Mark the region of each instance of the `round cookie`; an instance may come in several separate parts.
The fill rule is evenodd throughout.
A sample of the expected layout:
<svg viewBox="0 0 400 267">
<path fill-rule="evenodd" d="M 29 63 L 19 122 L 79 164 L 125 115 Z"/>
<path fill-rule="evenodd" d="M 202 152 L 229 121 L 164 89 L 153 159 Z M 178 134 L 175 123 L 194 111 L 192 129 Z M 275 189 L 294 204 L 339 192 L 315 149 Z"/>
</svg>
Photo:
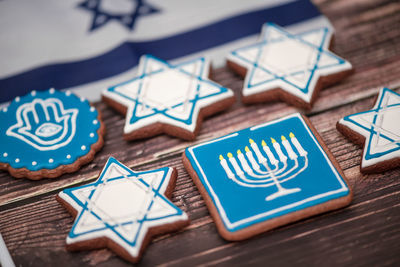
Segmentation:
<svg viewBox="0 0 400 267">
<path fill-rule="evenodd" d="M 103 146 L 103 137 L 105 130 L 100 114 L 85 98 L 80 98 L 69 91 L 63 92 L 52 89 L 39 92 L 34 91 L 22 97 L 16 97 L 8 107 L 4 107 L 0 112 L 0 169 L 8 170 L 11 175 L 18 178 L 25 177 L 34 180 L 45 178 L 55 178 L 65 173 L 77 171 L 81 165 L 88 163 L 94 158 L 94 154 Z"/>
</svg>

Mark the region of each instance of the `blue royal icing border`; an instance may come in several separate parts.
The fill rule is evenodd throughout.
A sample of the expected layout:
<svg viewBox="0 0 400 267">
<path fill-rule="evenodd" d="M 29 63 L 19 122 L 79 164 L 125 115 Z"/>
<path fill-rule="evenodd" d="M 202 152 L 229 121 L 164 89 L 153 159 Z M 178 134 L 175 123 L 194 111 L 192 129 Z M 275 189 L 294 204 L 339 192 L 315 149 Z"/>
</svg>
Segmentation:
<svg viewBox="0 0 400 267">
<path fill-rule="evenodd" d="M 67 240 L 67 244 L 102 236 L 110 238 L 122 246 L 129 253 L 135 258 L 139 253 L 145 236 L 151 227 L 188 219 L 187 215 L 170 201 L 164 194 L 169 185 L 173 169 L 168 167 L 161 168 L 147 171 L 135 172 L 112 157 L 110 157 L 104 167 L 99 177 L 95 182 L 77 187 L 63 190 L 59 195 L 62 199 L 74 207 L 78 214 L 70 231 Z M 118 216 L 114 217 L 106 213 L 101 207 L 101 203 L 99 209 L 94 209 L 96 202 L 107 186 L 112 188 L 113 184 L 120 182 L 134 183 L 132 189 L 145 191 L 146 195 L 151 194 L 151 201 L 144 206 L 145 210 L 132 210 L 129 216 Z M 87 215 L 98 220 L 98 224 L 92 223 L 90 227 L 84 231 L 77 229 L 86 223 L 80 222 L 88 219 Z M 168 207 L 166 212 L 151 214 L 152 209 L 157 201 L 157 206 Z M 137 227 L 133 227 L 128 231 L 122 231 L 120 228 L 137 225 Z M 124 199 L 120 192 L 115 191 L 114 197 Z M 105 195 L 111 200 L 113 199 L 109 193 Z M 147 179 L 152 177 L 148 174 L 152 174 L 155 176 L 150 180 Z M 117 167 L 117 172 L 110 170 Z M 91 199 L 96 195 L 95 200 Z M 113 233 L 111 237 L 109 233 Z"/>
<path fill-rule="evenodd" d="M 331 32 L 327 27 L 311 30 L 298 34 L 291 34 L 280 27 L 273 23 L 264 23 L 260 42 L 236 49 L 230 53 L 230 60 L 234 60 L 237 59 L 246 64 L 249 70 L 245 77 L 244 90 L 250 93 L 254 88 L 279 80 L 295 88 L 308 97 L 315 89 L 310 87 L 311 82 L 316 78 L 315 71 L 340 66 L 342 66 L 349 64 L 347 61 L 336 55 L 327 48 L 330 40 Z M 269 44 L 283 41 L 288 38 L 297 41 L 317 51 L 318 53 L 311 69 L 308 65 L 303 69 L 286 73 L 277 73 L 273 70 L 259 63 L 263 48 Z M 307 71 L 311 72 L 304 87 L 300 87 L 287 79 L 286 77 L 304 73 Z M 257 69 L 261 70 L 274 77 L 269 79 L 255 83 L 251 83 Z M 322 36 L 317 45 L 303 39 L 308 35 L 312 34 L 322 32 Z M 252 60 L 239 54 L 239 52 L 248 50 L 258 48 L 256 58 Z M 320 62 L 321 54 L 328 56 L 335 60 L 337 62 L 319 66 Z M 272 40 L 267 40 L 268 35 L 276 34 L 277 32 L 284 37 L 278 38 L 276 37 Z M 282 88 L 290 93 L 292 90 Z"/>
<path fill-rule="evenodd" d="M 126 117 L 124 132 L 129 133 L 150 124 L 162 121 L 165 123 L 180 127 L 190 131 L 193 131 L 197 122 L 198 113 L 204 101 L 217 101 L 233 96 L 233 93 L 228 89 L 208 79 L 208 74 L 209 62 L 203 57 L 197 58 L 174 65 L 151 55 L 143 55 L 140 60 L 138 75 L 134 78 L 111 87 L 104 91 L 103 95 L 112 99 L 128 107 Z M 182 101 L 177 101 L 171 106 L 158 106 L 153 103 L 143 100 L 142 92 L 145 79 L 156 79 L 158 74 L 173 70 L 183 74 L 189 79 L 194 79 L 198 82 L 195 88 L 196 94 L 188 99 L 185 99 L 186 95 L 181 95 Z M 136 92 L 135 96 L 119 91 L 121 87 L 132 85 L 132 87 L 137 84 L 138 90 L 132 89 L 130 93 Z M 191 109 L 183 111 L 178 115 L 168 114 L 169 111 L 185 105 L 189 105 Z M 202 93 L 202 86 L 211 86 L 215 91 L 205 94 Z M 138 109 L 144 107 L 152 111 L 141 116 Z M 155 69 L 147 68 L 150 64 L 157 65 Z M 185 68 L 196 65 L 192 72 Z M 143 126 L 135 126 L 142 122 Z M 163 121 L 164 118 L 169 121 Z"/>
<path fill-rule="evenodd" d="M 383 152 L 377 153 L 371 153 L 371 148 L 372 136 L 378 134 L 376 130 L 376 124 L 379 113 L 380 110 L 390 108 L 396 107 L 400 107 L 400 102 L 392 104 L 386 105 L 382 107 L 383 103 L 382 103 L 385 98 L 386 94 L 392 94 L 396 96 L 400 97 L 400 94 L 387 88 L 383 88 L 380 92 L 376 103 L 372 109 L 366 111 L 353 114 L 344 117 L 343 120 L 349 123 L 353 124 L 363 130 L 368 134 L 363 155 L 363 159 L 370 160 L 377 159 L 381 157 L 400 150 L 400 143 L 388 136 L 383 132 L 379 131 L 379 136 L 394 144 L 397 144 L 397 148 L 393 148 Z M 361 115 L 368 114 L 370 113 L 374 114 L 373 122 L 367 127 L 362 125 L 353 118 Z M 398 122 L 400 124 L 400 117 Z"/>
<path fill-rule="evenodd" d="M 99 138 L 97 131 L 100 127 L 100 121 L 98 121 L 98 111 L 84 98 L 80 98 L 69 91 L 63 92 L 52 89 L 40 92 L 33 91 L 25 96 L 15 98 L 8 107 L 3 108 L 0 112 L 0 157 L 0 163 L 9 164 L 13 169 L 25 168 L 31 171 L 38 171 L 42 169 L 54 169 L 62 165 L 68 165 L 73 163 L 80 157 L 89 153 L 91 149 L 91 145 L 97 142 Z"/>
<path fill-rule="evenodd" d="M 344 179 L 335 168 L 327 155 L 299 113 L 284 118 L 249 128 L 186 149 L 185 154 L 188 159 L 217 210 L 225 228 L 230 232 L 235 232 L 253 225 L 262 222 L 317 205 L 339 198 L 344 197 L 350 194 L 350 190 Z M 224 172 L 218 159 L 218 154 L 231 156 L 235 149 L 228 149 L 233 145 L 245 148 L 245 143 L 249 144 L 249 138 L 256 140 L 260 143 L 262 136 L 277 138 L 289 131 L 293 131 L 307 146 L 302 145 L 307 150 L 306 154 L 309 158 L 309 166 L 295 178 L 283 181 L 283 186 L 293 191 L 287 195 L 279 196 L 275 198 L 277 190 L 274 186 L 258 187 L 257 179 L 253 180 L 255 187 L 249 187 L 241 186 L 236 180 L 228 177 L 228 173 Z M 290 155 L 285 147 L 281 147 L 281 156 L 285 156 L 287 161 L 290 162 Z M 271 146 L 272 158 L 280 159 L 279 155 Z M 232 172 L 236 171 L 231 163 L 226 162 L 228 167 Z M 222 150 L 213 153 L 213 148 Z M 253 167 L 250 161 L 246 160 L 249 166 Z M 297 149 L 296 157 L 301 158 Z M 318 159 L 316 164 L 312 159 Z M 324 183 L 319 182 L 323 177 Z M 302 182 L 297 184 L 296 179 Z M 266 200 L 273 195 L 271 200 Z M 212 160 L 213 156 L 217 160 Z"/>
</svg>

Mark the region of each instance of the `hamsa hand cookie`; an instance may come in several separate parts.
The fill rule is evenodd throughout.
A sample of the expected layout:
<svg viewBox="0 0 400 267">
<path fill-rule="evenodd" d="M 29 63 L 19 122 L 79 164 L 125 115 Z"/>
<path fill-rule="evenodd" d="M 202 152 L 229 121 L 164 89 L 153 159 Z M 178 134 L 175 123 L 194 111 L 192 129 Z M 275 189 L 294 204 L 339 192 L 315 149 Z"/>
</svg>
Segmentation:
<svg viewBox="0 0 400 267">
<path fill-rule="evenodd" d="M 66 189 L 58 194 L 57 200 L 76 218 L 66 240 L 66 246 L 69 251 L 95 249 L 107 247 L 126 260 L 133 262 L 138 262 L 152 236 L 177 230 L 187 225 L 189 221 L 187 214 L 174 205 L 169 199 L 175 184 L 177 173 L 175 169 L 167 167 L 148 171 L 135 172 L 113 158 L 109 158 L 104 168 L 95 182 L 78 187 Z"/>
<path fill-rule="evenodd" d="M 344 135 L 357 144 L 363 147 L 362 157 L 360 166 L 361 172 L 367 173 L 380 172 L 400 166 L 400 94 L 397 93 L 387 88 L 382 88 L 379 93 L 375 104 L 371 110 L 353 114 L 346 116 L 337 123 L 337 129 Z"/>
<path fill-rule="evenodd" d="M 174 65 L 149 55 L 143 55 L 140 60 L 137 77 L 131 80 L 109 88 L 102 93 L 103 100 L 112 107 L 126 116 L 123 134 L 125 139 L 129 140 L 148 137 L 164 133 L 184 139 L 191 140 L 195 138 L 199 130 L 203 118 L 226 109 L 234 103 L 235 99 L 232 91 L 209 80 L 210 63 L 204 58 L 200 58 Z"/>
<path fill-rule="evenodd" d="M 33 91 L 25 96 L 15 98 L 10 105 L 0 110 L 0 169 L 8 170 L 13 177 L 25 177 L 35 180 L 43 178 L 52 178 L 57 177 L 64 173 L 78 170 L 80 166 L 89 162 L 93 159 L 94 155 L 103 145 L 103 137 L 105 130 L 100 114 L 86 99 L 80 98 L 68 91 L 62 92 L 52 89 L 42 92 Z"/>
<path fill-rule="evenodd" d="M 352 192 L 341 169 L 315 130 L 306 118 L 297 113 L 287 117 L 249 128 L 187 148 L 183 155 L 184 166 L 188 171 L 202 195 L 222 237 L 228 240 L 241 240 L 282 225 L 324 212 L 348 205 L 352 198 Z"/>
<path fill-rule="evenodd" d="M 270 23 L 265 23 L 259 42 L 235 50 L 227 56 L 227 65 L 241 76 L 245 78 L 242 93 L 242 102 L 247 103 L 255 103 L 281 100 L 301 108 L 310 109 L 314 102 L 320 89 L 341 80 L 351 73 L 352 65 L 347 61 L 334 54 L 328 50 L 332 37 L 332 31 L 327 28 L 321 28 L 298 34 L 292 34 L 277 25 Z"/>
</svg>

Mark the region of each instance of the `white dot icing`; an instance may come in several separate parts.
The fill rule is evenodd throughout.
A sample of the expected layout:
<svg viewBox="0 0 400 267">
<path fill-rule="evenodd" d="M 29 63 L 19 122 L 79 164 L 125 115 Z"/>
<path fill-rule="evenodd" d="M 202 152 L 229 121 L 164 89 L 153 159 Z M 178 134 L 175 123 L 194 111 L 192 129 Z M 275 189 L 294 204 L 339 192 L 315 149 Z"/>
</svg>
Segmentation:
<svg viewBox="0 0 400 267">
<path fill-rule="evenodd" d="M 54 161 L 51 157 L 49 160 L 49 163 L 53 163 Z"/>
<path fill-rule="evenodd" d="M 3 154 L 3 157 L 7 157 L 8 155 L 7 151 L 6 153 L 5 151 Z"/>
<path fill-rule="evenodd" d="M 38 162 L 34 161 L 32 163 L 33 166 L 37 165 L 37 163 Z"/>
<path fill-rule="evenodd" d="M 81 150 L 86 150 L 86 146 L 82 145 L 81 148 Z"/>
<path fill-rule="evenodd" d="M 20 160 L 21 159 L 17 158 L 15 160 L 16 163 L 20 162 Z"/>
</svg>

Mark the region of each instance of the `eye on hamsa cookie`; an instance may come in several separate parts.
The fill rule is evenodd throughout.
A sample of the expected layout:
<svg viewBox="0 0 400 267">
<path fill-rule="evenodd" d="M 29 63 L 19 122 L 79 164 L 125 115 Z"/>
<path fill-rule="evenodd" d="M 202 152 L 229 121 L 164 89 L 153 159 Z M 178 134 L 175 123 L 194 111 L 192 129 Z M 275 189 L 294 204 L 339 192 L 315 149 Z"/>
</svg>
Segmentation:
<svg viewBox="0 0 400 267">
<path fill-rule="evenodd" d="M 51 89 L 46 91 L 32 92 L 22 97 L 16 97 L 10 105 L 0 110 L 0 169 L 8 170 L 13 177 L 25 177 L 35 180 L 43 178 L 55 178 L 65 173 L 77 171 L 82 165 L 88 163 L 94 158 L 94 154 L 103 147 L 103 137 L 105 130 L 100 114 L 85 98 L 80 98 L 68 91 L 64 92 Z"/>
</svg>

